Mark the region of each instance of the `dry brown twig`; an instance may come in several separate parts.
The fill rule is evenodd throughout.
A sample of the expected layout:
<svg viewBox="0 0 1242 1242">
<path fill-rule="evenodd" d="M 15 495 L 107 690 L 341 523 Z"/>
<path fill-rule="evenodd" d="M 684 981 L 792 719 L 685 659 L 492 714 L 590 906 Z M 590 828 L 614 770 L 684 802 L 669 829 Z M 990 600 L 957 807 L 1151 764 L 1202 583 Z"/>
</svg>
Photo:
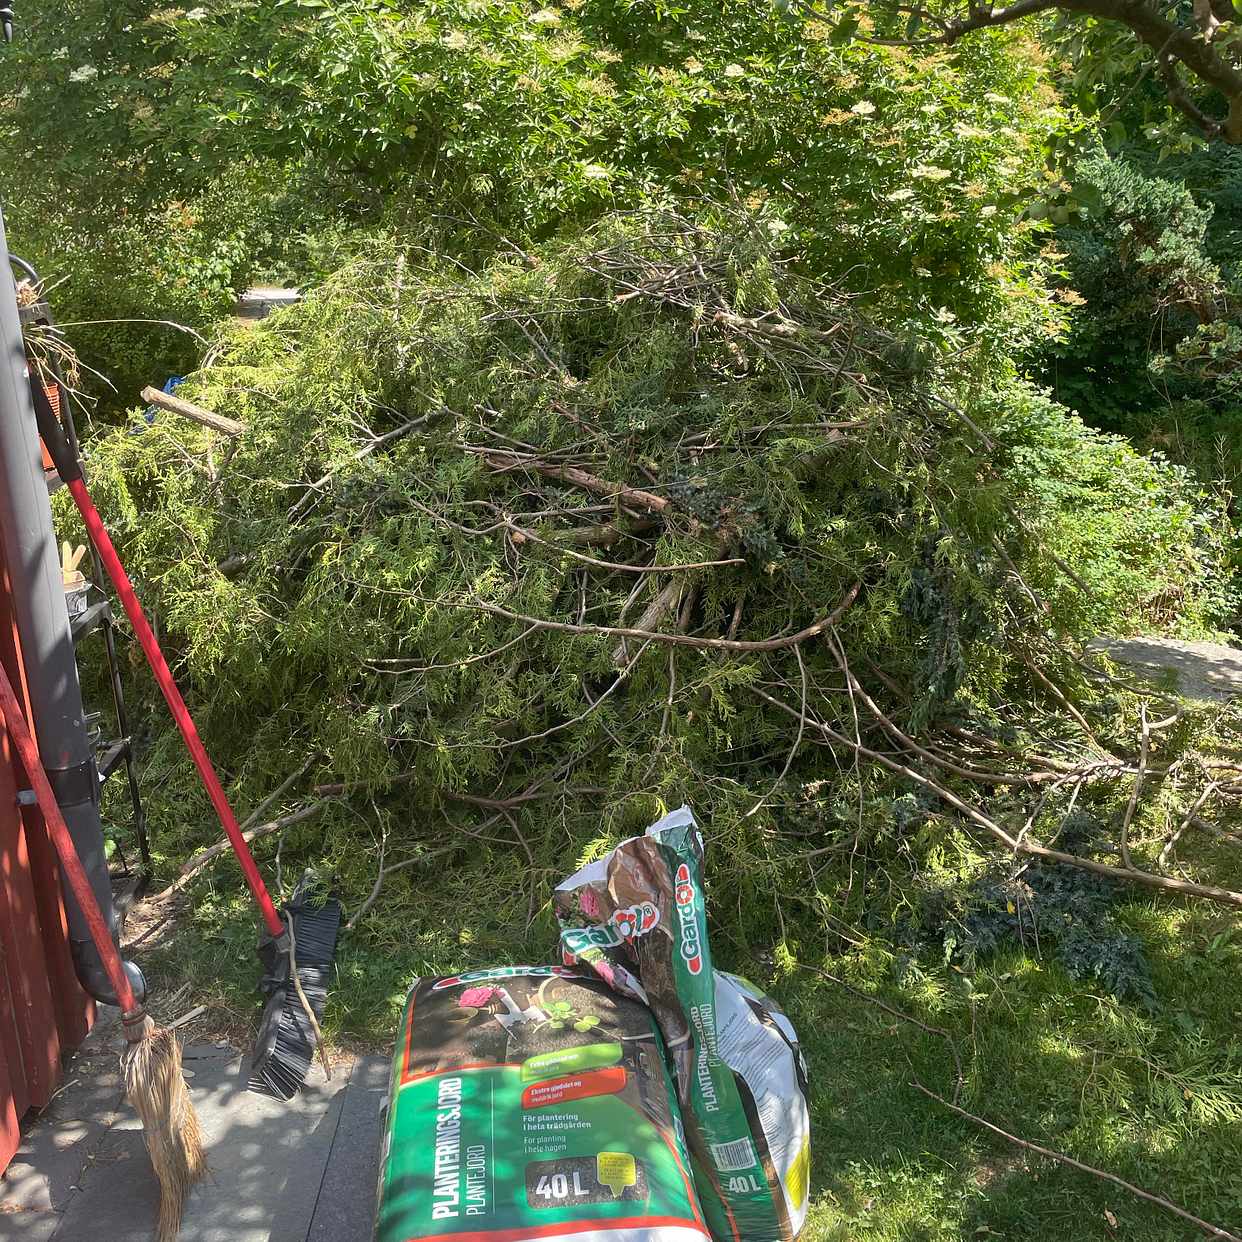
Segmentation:
<svg viewBox="0 0 1242 1242">
<path fill-rule="evenodd" d="M 1084 1163 L 1064 1154 L 1016 1136 L 951 1102 L 915 1080 L 910 1084 L 922 1093 L 962 1117 L 1017 1146 L 1116 1185 L 1137 1197 L 1154 1204 L 1190 1222 L 1207 1233 L 1210 1238 L 1230 1242 L 1242 1242 L 1242 1237 L 1226 1229 L 1212 1224 L 1165 1198 L 1145 1190 L 1114 1174 Z"/>
<path fill-rule="evenodd" d="M 1150 739 L 1150 730 L 1148 722 L 1145 703 L 1141 703 L 1139 707 L 1141 728 L 1141 736 L 1138 769 L 1134 779 L 1119 831 L 1119 849 L 1124 867 L 1129 870 L 1134 869 L 1129 847 L 1129 829 L 1138 805 L 1139 798 L 1146 772 Z"/>
<path fill-rule="evenodd" d="M 808 692 L 808 677 L 805 663 L 800 646 L 795 646 L 794 651 L 800 672 L 800 707 L 798 727 L 794 741 L 787 754 L 782 770 L 766 793 L 759 798 L 743 815 L 743 819 L 749 818 L 755 814 L 769 801 L 786 777 L 801 746 L 804 738 Z"/>
<path fill-rule="evenodd" d="M 458 841 L 453 844 L 412 856 L 398 862 L 384 866 L 383 853 L 381 849 L 380 866 L 371 891 L 368 896 L 353 913 L 346 925 L 346 931 L 352 931 L 375 904 L 379 897 L 385 880 L 390 875 L 407 868 L 428 862 L 436 858 L 459 850 L 462 846 Z"/>
<path fill-rule="evenodd" d="M 516 469 L 529 469 L 545 476 L 568 483 L 605 498 L 624 502 L 642 511 L 663 512 L 672 503 L 666 498 L 644 490 L 602 479 L 577 467 L 552 464 L 533 456 L 465 446 L 468 451 L 477 452 L 491 468 L 500 471 L 510 471 Z"/>
<path fill-rule="evenodd" d="M 829 647 L 851 690 L 883 728 L 899 745 L 938 767 L 962 778 L 989 785 L 1018 785 L 1031 786 L 1060 781 L 1062 775 L 1054 771 L 1027 773 L 997 772 L 965 766 L 941 755 L 924 746 L 898 726 L 879 706 L 855 677 L 845 656 L 843 646 L 829 634 L 825 635 Z"/>
<path fill-rule="evenodd" d="M 1050 848 L 1034 840 L 1019 840 L 978 808 L 965 801 L 946 787 L 906 764 L 850 738 L 821 721 L 808 716 L 807 724 L 833 745 L 848 748 L 927 789 L 988 833 L 1013 853 L 1062 863 L 1119 880 L 1136 883 L 1152 888 L 1210 900 L 1234 907 L 1242 907 L 1242 892 L 1159 875 L 1136 869 L 1115 866 Z M 778 709 L 794 717 L 799 715 L 798 710 L 754 685 L 746 687 L 751 692 Z"/>
<path fill-rule="evenodd" d="M 635 631 L 653 632 L 669 612 L 678 608 L 685 587 L 684 580 L 674 579 L 666 584 L 648 604 L 639 617 L 635 627 Z M 629 645 L 624 638 L 613 650 L 611 659 L 614 666 L 623 667 L 629 659 Z"/>
<path fill-rule="evenodd" d="M 166 898 L 182 890 L 202 868 L 232 850 L 227 838 L 196 854 L 184 865 L 180 874 L 175 880 L 157 895 L 157 899 Z M 330 798 L 307 805 L 267 823 L 243 832 L 243 838 L 248 843 L 273 833 L 280 832 L 317 814 L 327 805 Z"/>
<path fill-rule="evenodd" d="M 601 560 L 572 550 L 555 541 L 544 538 L 534 531 L 504 517 L 503 524 L 511 533 L 511 537 L 515 543 L 530 541 L 552 549 L 567 557 L 590 566 L 610 571 L 643 575 L 705 570 L 746 564 L 745 559 L 739 557 L 687 563 L 638 565 Z"/>
<path fill-rule="evenodd" d="M 307 491 L 290 509 L 286 517 L 291 522 L 313 503 L 321 493 L 323 489 L 340 471 L 404 437 L 428 422 L 430 415 L 424 415 L 408 420 L 390 431 L 377 436 L 353 454 L 350 458 L 329 470 L 318 479 L 307 485 Z"/>
<path fill-rule="evenodd" d="M 1204 822 L 1196 815 L 1208 801 L 1220 791 L 1220 783 L 1210 780 L 1206 787 L 1201 791 L 1196 799 L 1184 813 L 1177 827 L 1167 840 L 1158 857 L 1158 866 L 1166 866 L 1177 844 L 1188 829 L 1192 826 L 1199 826 Z M 1229 834 L 1221 833 L 1226 839 Z"/>
<path fill-rule="evenodd" d="M 442 601 L 455 607 L 478 610 L 538 628 L 562 632 L 631 638 L 707 650 L 719 650 L 739 652 L 761 652 L 787 648 L 815 637 L 837 622 L 857 597 L 861 584 L 856 582 L 832 613 L 809 626 L 792 634 L 754 641 L 734 640 L 657 632 L 636 628 L 555 622 L 514 612 L 491 604 L 461 601 Z"/>
</svg>

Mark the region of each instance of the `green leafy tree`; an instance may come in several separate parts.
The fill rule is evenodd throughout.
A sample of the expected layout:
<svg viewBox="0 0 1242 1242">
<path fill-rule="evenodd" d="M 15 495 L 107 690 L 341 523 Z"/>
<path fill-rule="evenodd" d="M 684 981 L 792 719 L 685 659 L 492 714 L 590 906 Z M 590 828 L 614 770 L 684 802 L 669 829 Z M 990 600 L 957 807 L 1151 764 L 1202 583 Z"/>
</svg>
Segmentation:
<svg viewBox="0 0 1242 1242">
<path fill-rule="evenodd" d="M 930 328 L 940 310 L 975 323 L 996 318 L 997 264 L 1017 281 L 1027 248 L 1011 210 L 1030 186 L 1042 184 L 1046 142 L 1067 124 L 1038 64 L 1007 36 L 991 36 L 949 53 L 842 42 L 828 22 L 796 22 L 761 4 L 696 0 L 673 6 L 651 0 L 587 0 L 560 7 L 500 0 L 433 0 L 412 10 L 388 0 L 279 0 L 171 11 L 79 0 L 67 7 L 31 0 L 35 6 L 19 54 L 0 65 L 10 152 L 34 141 L 41 177 L 86 217 L 111 206 L 140 222 L 170 202 L 189 202 L 235 170 L 274 167 L 325 187 L 318 206 L 322 223 L 398 221 L 439 213 L 441 242 L 468 256 L 496 249 L 498 232 L 521 244 L 617 207 L 713 195 L 774 204 L 772 223 L 822 271 L 856 269 L 859 291 L 916 306 Z"/>
<path fill-rule="evenodd" d="M 1204 136 L 1242 144 L 1242 15 L 1231 0 L 1180 0 L 1168 6 L 1149 0 L 1019 0 L 999 6 L 974 0 L 906 4 L 898 0 L 869 0 L 837 6 L 810 0 L 777 0 L 778 7 L 817 19 L 830 12 L 839 36 L 901 40 L 927 47 L 952 46 L 981 31 L 1033 19 L 1073 58 L 1077 91 L 1089 99 L 1095 90 L 1131 92 L 1151 72 L 1160 84 L 1165 105 Z"/>
</svg>

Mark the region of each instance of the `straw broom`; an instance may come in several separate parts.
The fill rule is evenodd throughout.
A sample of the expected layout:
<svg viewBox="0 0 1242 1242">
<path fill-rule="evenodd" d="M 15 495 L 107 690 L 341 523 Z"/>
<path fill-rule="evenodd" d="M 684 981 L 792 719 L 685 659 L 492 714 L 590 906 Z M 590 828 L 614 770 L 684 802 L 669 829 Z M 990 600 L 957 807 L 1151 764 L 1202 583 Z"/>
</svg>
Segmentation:
<svg viewBox="0 0 1242 1242">
<path fill-rule="evenodd" d="M 180 1045 L 172 1032 L 157 1027 L 137 1002 L 114 943 L 41 764 L 38 752 L 6 671 L 0 665 L 0 711 L 36 795 L 38 805 L 72 891 L 82 909 L 121 1009 L 126 1042 L 122 1065 L 127 1097 L 140 1116 L 146 1144 L 161 1191 L 157 1242 L 175 1242 L 189 1189 L 206 1171 L 200 1128 L 182 1073 Z"/>
</svg>

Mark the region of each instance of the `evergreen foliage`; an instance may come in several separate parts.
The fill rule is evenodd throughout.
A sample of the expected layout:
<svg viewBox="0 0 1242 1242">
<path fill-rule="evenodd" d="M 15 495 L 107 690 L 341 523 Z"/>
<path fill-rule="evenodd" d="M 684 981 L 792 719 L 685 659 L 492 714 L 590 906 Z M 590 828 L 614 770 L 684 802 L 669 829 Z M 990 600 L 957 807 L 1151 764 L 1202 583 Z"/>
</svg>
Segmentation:
<svg viewBox="0 0 1242 1242">
<path fill-rule="evenodd" d="M 1057 244 L 1063 248 L 1068 288 L 1061 293 L 1070 306 L 1067 337 L 1052 349 L 1047 371 L 1058 397 L 1098 425 L 1127 434 L 1140 444 L 1164 451 L 1192 466 L 1204 480 L 1218 480 L 1236 495 L 1242 474 L 1242 325 L 1236 311 L 1239 289 L 1236 245 L 1242 209 L 1242 152 L 1216 148 L 1211 157 L 1156 166 L 1139 151 L 1111 157 L 1100 152 L 1083 163 L 1078 174 L 1098 192 L 1097 206 L 1057 233 Z"/>
<path fill-rule="evenodd" d="M 1125 894 L 1121 886 L 1107 878 L 1056 864 L 1036 863 L 1004 869 L 991 868 L 962 885 L 935 888 L 922 895 L 922 908 L 910 934 L 912 944 L 923 948 L 934 938 L 940 944 L 945 960 L 972 970 L 1004 949 L 1020 949 L 1040 958 L 1054 955 L 1073 978 L 1094 981 L 1120 999 L 1137 1001 L 1151 1010 L 1157 1005 L 1150 968 L 1141 939 L 1118 925 L 1113 911 Z M 1077 810 L 1064 817 L 1058 829 L 1058 843 L 1074 853 L 1087 854 L 1109 848 L 1107 827 L 1092 815 Z"/>
<path fill-rule="evenodd" d="M 1095 432 L 990 364 L 988 352 L 941 351 L 877 326 L 836 289 L 803 277 L 774 251 L 766 218 L 719 210 L 697 222 L 670 213 L 615 217 L 584 237 L 524 251 L 473 274 L 419 253 L 381 245 L 296 308 L 221 342 L 189 391 L 250 428 L 205 470 L 199 430 L 164 418 L 95 439 L 90 452 L 91 483 L 125 558 L 155 606 L 210 745 L 248 801 L 278 782 L 293 751 L 374 809 L 338 811 L 326 849 L 355 903 L 368 893 L 377 867 L 363 823 L 382 824 L 391 848 L 417 858 L 444 838 L 470 845 L 486 810 L 485 849 L 524 850 L 532 901 L 544 874 L 643 826 L 664 806 L 689 800 L 732 850 L 715 868 L 724 890 L 775 898 L 797 874 L 776 830 L 796 820 L 796 788 L 842 765 L 817 822 L 855 788 L 890 833 L 894 779 L 833 750 L 795 724 L 799 709 L 853 735 L 859 729 L 840 654 L 913 734 L 954 719 L 1001 723 L 1006 701 L 1045 696 L 1030 672 L 1076 687 L 1070 651 L 1098 629 L 1118 633 L 1172 617 L 1207 622 L 1215 555 L 1186 476 Z M 181 768 L 171 789 L 181 820 L 194 786 Z M 934 797 L 919 822 L 951 824 Z M 626 641 L 590 628 L 628 626 L 642 633 Z M 822 636 L 791 637 L 839 612 Z M 499 905 L 527 900 L 521 882 Z"/>
</svg>

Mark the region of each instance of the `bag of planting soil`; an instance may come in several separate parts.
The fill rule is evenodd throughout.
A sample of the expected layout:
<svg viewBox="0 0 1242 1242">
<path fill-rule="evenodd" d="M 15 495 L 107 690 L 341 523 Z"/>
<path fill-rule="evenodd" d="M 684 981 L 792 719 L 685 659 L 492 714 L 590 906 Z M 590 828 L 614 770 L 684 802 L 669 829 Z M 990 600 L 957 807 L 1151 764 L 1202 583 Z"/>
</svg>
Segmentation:
<svg viewBox="0 0 1242 1242">
<path fill-rule="evenodd" d="M 418 981 L 409 995 L 395 1052 L 380 1178 L 376 1242 L 527 1242 L 586 1242 L 706 1242 L 709 1235 L 693 1185 L 675 1096 L 658 1030 L 647 1008 L 610 990 L 592 974 L 559 967 L 507 967 Z"/>
<path fill-rule="evenodd" d="M 660 1027 L 673 1064 L 698 1190 L 713 1235 L 722 1242 L 791 1242 L 805 1221 L 809 1188 L 809 1119 L 805 1065 L 792 1025 L 772 1001 L 741 978 L 713 970 L 708 942 L 702 881 L 702 841 L 689 808 L 681 808 L 563 882 L 554 893 L 565 963 L 587 965 L 615 990 L 649 1005 Z"/>
</svg>

